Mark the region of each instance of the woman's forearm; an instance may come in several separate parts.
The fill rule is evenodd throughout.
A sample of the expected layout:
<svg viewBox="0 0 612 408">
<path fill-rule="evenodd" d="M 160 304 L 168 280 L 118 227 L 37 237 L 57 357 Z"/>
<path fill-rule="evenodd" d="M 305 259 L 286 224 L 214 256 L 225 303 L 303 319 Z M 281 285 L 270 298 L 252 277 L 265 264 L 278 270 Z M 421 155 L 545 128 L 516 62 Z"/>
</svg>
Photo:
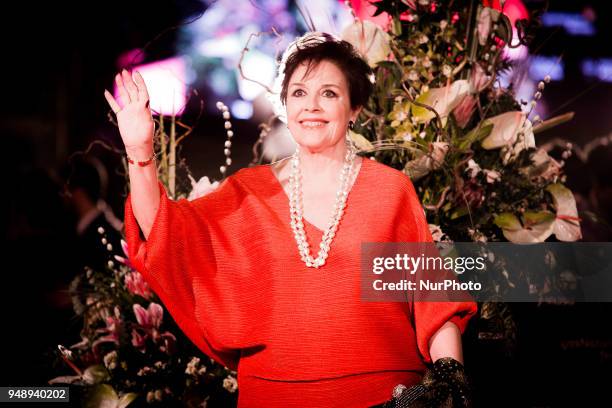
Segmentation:
<svg viewBox="0 0 612 408">
<path fill-rule="evenodd" d="M 463 358 L 461 337 L 461 333 L 458 326 L 448 320 L 432 337 L 429 343 L 429 349 L 432 362 L 444 357 L 451 357 L 460 362 L 463 363 Z"/>
<path fill-rule="evenodd" d="M 143 233 L 147 240 L 151 230 L 159 207 L 160 200 L 159 196 L 160 194 L 157 176 L 156 163 L 154 161 L 143 167 L 136 164 L 129 164 L 129 172 L 131 200 L 134 215 Z M 151 157 L 153 150 L 152 144 L 138 148 L 126 149 L 128 156 L 136 161 L 143 161 Z"/>
</svg>

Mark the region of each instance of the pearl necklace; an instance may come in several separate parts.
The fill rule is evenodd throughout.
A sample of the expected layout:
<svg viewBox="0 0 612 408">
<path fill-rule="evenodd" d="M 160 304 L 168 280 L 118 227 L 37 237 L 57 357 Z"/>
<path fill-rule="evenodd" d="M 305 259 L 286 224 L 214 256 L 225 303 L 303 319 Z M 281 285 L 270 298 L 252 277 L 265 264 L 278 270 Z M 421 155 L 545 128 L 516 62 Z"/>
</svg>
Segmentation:
<svg viewBox="0 0 612 408">
<path fill-rule="evenodd" d="M 306 238 L 303 222 L 303 214 L 301 180 L 299 153 L 299 146 L 296 150 L 292 157 L 292 167 L 290 177 L 290 205 L 291 225 L 300 254 L 307 267 L 311 267 L 318 268 L 324 264 L 328 255 L 331 243 L 334 237 L 344 210 L 349 191 L 350 180 L 354 170 L 353 165 L 356 152 L 352 144 L 347 142 L 347 151 L 340 177 L 340 187 L 336 194 L 336 201 L 333 214 L 328 227 L 324 232 L 320 245 L 320 249 L 316 259 L 313 258 L 310 251 L 310 246 Z"/>
</svg>

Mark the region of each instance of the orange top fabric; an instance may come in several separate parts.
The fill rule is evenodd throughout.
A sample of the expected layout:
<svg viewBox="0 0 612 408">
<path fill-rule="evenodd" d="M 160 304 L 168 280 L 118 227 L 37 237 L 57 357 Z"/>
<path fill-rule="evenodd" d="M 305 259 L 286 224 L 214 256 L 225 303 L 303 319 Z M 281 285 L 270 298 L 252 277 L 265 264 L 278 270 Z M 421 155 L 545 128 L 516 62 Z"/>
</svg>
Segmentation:
<svg viewBox="0 0 612 408">
<path fill-rule="evenodd" d="M 453 321 L 462 332 L 478 308 L 474 302 L 414 302 L 414 328 L 407 303 L 360 301 L 360 246 L 362 242 L 433 242 L 422 207 L 409 178 L 402 172 L 365 158 L 352 188 L 325 265 L 318 269 L 306 267 L 300 257 L 290 224 L 289 199 L 269 165 L 246 168 L 227 178 L 214 192 L 192 201 L 169 199 L 160 182 L 160 205 L 148 240 L 144 240 L 132 210 L 130 195 L 125 202 L 125 226 L 130 262 L 140 271 L 184 332 L 205 354 L 238 373 L 238 407 L 365 407 L 389 400 L 393 387 L 399 383 L 411 385 L 420 381 L 426 363 L 431 362 L 428 343 L 431 337 L 446 321 Z M 323 233 L 305 220 L 304 229 L 315 255 Z"/>
</svg>

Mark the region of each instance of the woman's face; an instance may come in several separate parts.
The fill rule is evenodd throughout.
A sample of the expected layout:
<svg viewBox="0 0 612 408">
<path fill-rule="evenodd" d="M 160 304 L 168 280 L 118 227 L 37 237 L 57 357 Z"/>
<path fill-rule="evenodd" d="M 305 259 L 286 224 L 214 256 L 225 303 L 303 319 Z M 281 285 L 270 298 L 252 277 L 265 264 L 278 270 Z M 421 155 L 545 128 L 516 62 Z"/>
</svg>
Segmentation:
<svg viewBox="0 0 612 408">
<path fill-rule="evenodd" d="M 289 81 L 287 92 L 286 106 L 289 129 L 297 144 L 314 152 L 320 152 L 343 141 L 346 133 L 349 120 L 355 121 L 358 110 L 351 110 L 348 84 L 342 71 L 333 63 L 324 59 L 305 77 L 307 63 L 302 64 L 295 69 Z"/>
</svg>

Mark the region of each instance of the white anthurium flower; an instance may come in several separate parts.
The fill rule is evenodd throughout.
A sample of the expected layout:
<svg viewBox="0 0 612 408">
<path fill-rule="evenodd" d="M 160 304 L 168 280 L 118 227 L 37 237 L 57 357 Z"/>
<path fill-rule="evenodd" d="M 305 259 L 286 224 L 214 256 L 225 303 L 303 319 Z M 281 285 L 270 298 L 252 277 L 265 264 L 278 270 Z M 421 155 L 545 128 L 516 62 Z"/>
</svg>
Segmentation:
<svg viewBox="0 0 612 408">
<path fill-rule="evenodd" d="M 368 20 L 357 21 L 345 28 L 342 33 L 341 38 L 350 43 L 356 48 L 367 61 L 369 65 L 373 68 L 380 62 L 386 60 L 391 51 L 389 35 L 378 25 Z"/>
<path fill-rule="evenodd" d="M 561 241 L 572 242 L 582 238 L 581 231 L 575 198 L 574 197 L 572 191 L 561 184 L 556 183 L 548 186 L 546 189 L 552 196 L 556 210 L 556 218 L 554 228 L 554 235 Z"/>
<path fill-rule="evenodd" d="M 457 80 L 448 86 L 437 88 L 432 88 L 421 94 L 415 101 L 429 106 L 435 110 L 441 118 L 444 126 L 446 122 L 446 119 L 451 112 L 459 103 L 462 99 L 470 91 L 470 86 L 467 80 Z M 432 111 L 424 107 L 412 104 L 411 112 L 417 123 L 426 123 L 433 119 L 435 115 Z"/>
<path fill-rule="evenodd" d="M 532 212 L 527 210 L 521 217 L 522 223 L 513 213 L 501 213 L 494 218 L 494 223 L 501 228 L 504 236 L 510 241 L 516 243 L 535 243 L 544 242 L 553 232 L 555 224 L 555 215 L 547 211 Z"/>
<path fill-rule="evenodd" d="M 465 171 L 468 172 L 470 178 L 474 178 L 475 177 L 480 173 L 481 169 L 479 165 L 472 159 L 468 160 L 468 165 Z"/>
<path fill-rule="evenodd" d="M 485 175 L 487 183 L 491 184 L 497 181 L 501 180 L 501 175 L 498 171 L 485 169 L 483 171 Z"/>
<path fill-rule="evenodd" d="M 408 175 L 413 181 L 420 179 L 431 171 L 440 168 L 444 162 L 445 157 L 449 149 L 448 143 L 444 142 L 434 142 L 430 144 L 430 152 L 426 154 L 422 152 L 420 157 L 410 161 L 404 166 L 404 173 Z"/>
<path fill-rule="evenodd" d="M 525 114 L 520 111 L 511 111 L 486 119 L 482 125 L 493 124 L 493 128 L 490 134 L 483 140 L 481 144 L 483 148 L 489 150 L 507 146 L 513 146 L 517 139 L 518 134 L 525 122 Z"/>
<path fill-rule="evenodd" d="M 190 174 L 189 177 L 192 186 L 192 190 L 189 195 L 187 199 L 191 201 L 204 196 L 214 191 L 219 185 L 218 181 L 211 183 L 207 176 L 202 177 L 197 183 L 193 177 Z"/>
</svg>

